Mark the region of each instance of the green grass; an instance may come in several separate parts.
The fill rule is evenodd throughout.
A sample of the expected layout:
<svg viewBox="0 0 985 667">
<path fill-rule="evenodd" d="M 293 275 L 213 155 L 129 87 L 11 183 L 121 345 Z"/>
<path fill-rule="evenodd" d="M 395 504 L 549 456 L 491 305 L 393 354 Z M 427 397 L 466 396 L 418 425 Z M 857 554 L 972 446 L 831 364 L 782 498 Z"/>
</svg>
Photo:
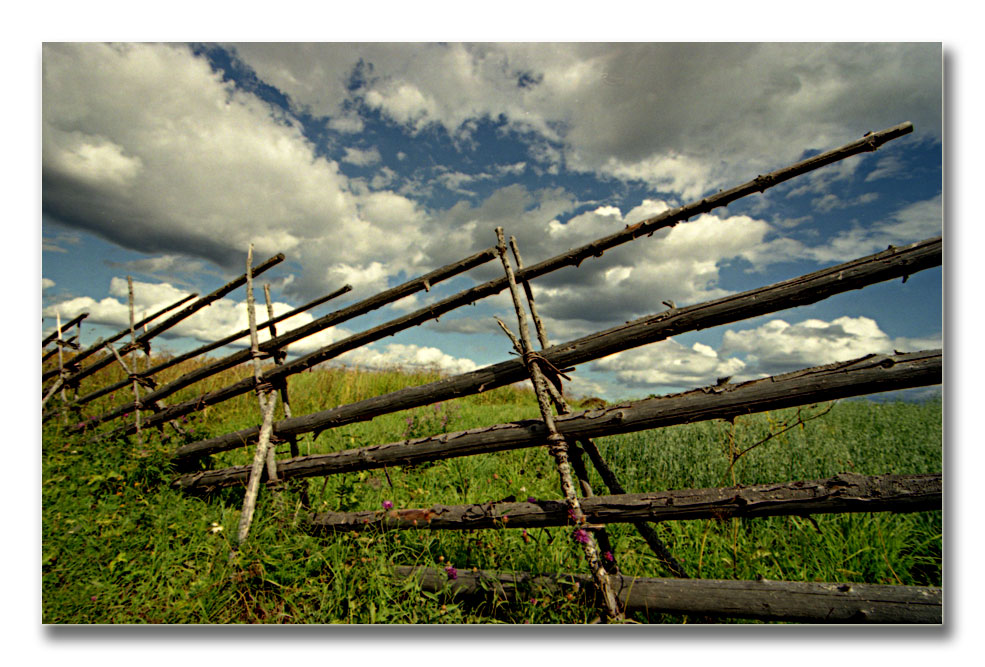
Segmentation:
<svg viewBox="0 0 985 667">
<path fill-rule="evenodd" d="M 414 583 L 392 580 L 393 565 L 426 565 L 541 572 L 585 572 L 583 558 L 566 528 L 474 531 L 412 531 L 313 537 L 298 529 L 303 516 L 296 493 L 262 493 L 249 540 L 233 561 L 229 557 L 243 495 L 242 489 L 227 489 L 208 498 L 188 497 L 171 489 L 168 455 L 181 440 L 166 442 L 153 430 L 139 444 L 122 440 L 90 444 L 66 435 L 57 417 L 42 427 L 42 618 L 45 623 L 339 623 L 583 623 L 598 612 L 568 599 L 537 598 L 514 605 L 467 607 L 442 594 L 422 593 Z M 843 471 L 904 474 L 941 471 L 941 405 L 845 401 L 819 417 L 828 405 L 741 417 L 732 424 L 716 421 L 599 439 L 599 447 L 629 492 L 822 478 Z M 656 527 L 667 545 L 693 577 L 941 585 L 942 515 L 932 514 L 850 514 L 744 520 L 667 522 Z M 544 447 L 305 480 L 314 510 L 378 509 L 386 499 L 403 508 L 495 500 L 509 496 L 559 498 L 558 476 Z M 508 387 L 473 396 L 381 417 L 300 439 L 301 453 L 330 451 L 538 416 L 532 393 Z M 335 369 L 293 375 L 290 386 L 294 414 L 304 414 L 438 378 L 434 373 L 360 372 Z M 210 437 L 257 423 L 256 396 L 246 395 L 212 408 L 184 422 L 189 440 Z M 632 576 L 666 576 L 659 563 L 630 525 L 608 527 L 621 570 Z M 241 368 L 182 391 L 168 402 L 187 399 L 247 374 Z M 86 407 L 86 415 L 95 415 L 129 398 L 125 390 Z M 252 453 L 244 449 L 216 456 L 216 467 L 250 462 Z M 654 614 L 639 621 L 680 623 L 688 619 Z M 111 381 L 113 370 L 90 381 L 95 388 Z M 730 454 L 760 443 L 730 465 Z M 605 492 L 600 480 L 592 478 L 597 493 Z"/>
</svg>

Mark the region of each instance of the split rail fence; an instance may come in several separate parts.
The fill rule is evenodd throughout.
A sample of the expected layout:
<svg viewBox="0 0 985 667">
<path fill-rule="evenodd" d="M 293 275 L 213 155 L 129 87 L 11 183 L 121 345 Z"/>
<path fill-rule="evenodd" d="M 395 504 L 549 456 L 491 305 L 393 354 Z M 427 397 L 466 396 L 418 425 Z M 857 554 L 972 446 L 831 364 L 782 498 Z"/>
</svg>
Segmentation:
<svg viewBox="0 0 985 667">
<path fill-rule="evenodd" d="M 887 250 L 768 286 L 685 307 L 666 302 L 666 310 L 565 343 L 551 345 L 537 312 L 531 281 L 559 269 L 578 265 L 608 250 L 846 158 L 872 150 L 913 131 L 907 122 L 662 214 L 530 266 L 524 266 L 515 239 L 511 238 L 512 263 L 501 228 L 494 246 L 278 335 L 275 324 L 351 291 L 348 285 L 275 319 L 266 288 L 268 320 L 256 324 L 252 280 L 284 259 L 281 253 L 253 267 L 251 245 L 245 274 L 204 297 L 190 296 L 136 323 L 130 284 L 131 327 L 84 350 L 62 336 L 85 316 L 69 321 L 43 340 L 43 348 L 55 341 L 59 367 L 44 373 L 43 405 L 60 389 L 62 402 L 42 413 L 42 419 L 72 414 L 66 428 L 92 444 L 170 425 L 180 432 L 178 419 L 251 391 L 257 394 L 262 419 L 258 426 L 177 446 L 172 455 L 177 472 L 173 487 L 200 495 L 233 486 L 247 487 L 237 541 L 247 539 L 259 487 L 282 489 L 287 481 L 545 445 L 555 461 L 561 486 L 560 499 L 346 512 L 309 513 L 305 529 L 327 535 L 356 530 L 454 530 L 568 525 L 585 555 L 590 575 L 487 572 L 461 573 L 451 582 L 441 570 L 397 567 L 397 577 L 416 577 L 426 589 L 513 599 L 518 587 L 534 583 L 558 590 L 583 589 L 606 621 L 622 621 L 627 611 L 644 610 L 697 615 L 809 622 L 941 623 L 941 588 L 933 587 L 794 582 L 693 580 L 656 534 L 653 521 L 861 512 L 918 512 L 942 510 L 941 475 L 867 476 L 853 474 L 748 487 L 679 490 L 639 494 L 627 493 L 594 444 L 593 438 L 766 411 L 873 393 L 942 383 L 942 351 L 879 354 L 741 383 L 726 382 L 675 394 L 573 413 L 563 395 L 563 382 L 577 365 L 677 335 L 793 308 L 942 265 L 942 239 L 938 237 Z M 517 316 L 516 334 L 500 320 L 518 358 L 432 382 L 303 415 L 291 415 L 287 378 L 350 351 L 509 289 Z M 478 393 L 525 380 L 532 381 L 542 417 L 304 457 L 300 455 L 296 438 L 387 414 Z M 498 259 L 505 275 L 290 360 L 286 358 L 290 344 Z M 150 367 L 149 342 L 195 312 L 246 284 L 250 328 Z M 610 550 L 605 524 L 633 523 L 672 578 L 628 578 L 599 555 Z M 254 375 L 168 406 L 162 400 L 217 373 L 251 361 Z M 249 336 L 251 347 L 218 359 L 206 358 L 200 367 L 160 386 L 153 379 L 160 371 Z M 75 393 L 80 381 L 117 361 L 127 377 L 81 396 Z M 201 469 L 212 454 L 252 446 L 256 446 L 252 465 Z M 134 398 L 103 413 L 81 418 L 81 409 L 95 399 L 129 386 Z M 583 458 L 586 454 L 611 495 L 594 495 Z M 289 443 L 290 458 L 275 457 L 278 443 Z M 285 419 L 273 420 L 277 398 L 283 403 Z M 184 308 L 148 329 L 154 320 L 184 304 Z M 129 334 L 131 341 L 117 350 L 111 344 Z M 146 356 L 143 371 L 133 356 L 139 352 Z M 267 328 L 271 337 L 259 343 L 258 331 Z M 539 346 L 534 346 L 528 322 L 528 311 Z M 276 364 L 264 368 L 259 362 L 272 356 Z M 99 353 L 86 367 L 80 362 Z M 65 349 L 79 350 L 68 359 Z"/>
</svg>

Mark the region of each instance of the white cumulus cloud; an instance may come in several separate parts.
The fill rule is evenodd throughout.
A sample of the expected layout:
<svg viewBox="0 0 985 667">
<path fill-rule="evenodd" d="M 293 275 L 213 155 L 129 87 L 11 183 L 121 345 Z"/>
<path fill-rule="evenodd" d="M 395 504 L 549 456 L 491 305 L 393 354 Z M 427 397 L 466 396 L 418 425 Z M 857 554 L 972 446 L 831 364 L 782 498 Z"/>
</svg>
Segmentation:
<svg viewBox="0 0 985 667">
<path fill-rule="evenodd" d="M 690 347 L 686 347 L 671 339 L 607 357 L 594 363 L 593 369 L 614 372 L 617 378 L 627 385 L 633 387 L 695 387 L 716 383 L 719 378 L 739 375 L 746 366 L 741 359 L 721 357 L 712 347 L 696 342 Z"/>
<path fill-rule="evenodd" d="M 478 368 L 477 364 L 470 359 L 453 357 L 434 347 L 406 344 L 392 343 L 386 345 L 382 350 L 372 346 L 356 349 L 339 357 L 339 361 L 348 365 L 380 370 L 397 369 L 409 369 L 413 370 L 432 369 L 447 374 L 457 374 L 469 372 Z"/>
<path fill-rule="evenodd" d="M 721 352 L 729 354 L 743 353 L 748 364 L 761 374 L 775 374 L 807 367 L 854 359 L 873 353 L 893 353 L 895 349 L 902 352 L 941 347 L 941 337 L 922 339 L 890 338 L 872 318 L 844 316 L 828 322 L 815 318 L 793 324 L 781 319 L 774 319 L 756 328 L 739 331 L 727 330 L 723 335 Z"/>
</svg>

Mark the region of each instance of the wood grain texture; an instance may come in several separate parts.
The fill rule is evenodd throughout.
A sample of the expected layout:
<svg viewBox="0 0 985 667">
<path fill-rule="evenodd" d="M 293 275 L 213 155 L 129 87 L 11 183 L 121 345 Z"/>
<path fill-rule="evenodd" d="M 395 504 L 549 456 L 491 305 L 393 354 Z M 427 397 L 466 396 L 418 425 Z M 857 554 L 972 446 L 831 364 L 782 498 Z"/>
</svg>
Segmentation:
<svg viewBox="0 0 985 667">
<path fill-rule="evenodd" d="M 587 521 L 592 524 L 625 523 L 644 521 L 744 518 L 862 512 L 888 512 L 907 513 L 942 510 L 942 478 L 940 474 L 867 476 L 851 473 L 842 473 L 826 479 L 722 488 L 689 489 L 642 493 L 587 497 L 579 500 Z M 433 507 L 347 512 L 324 512 L 311 515 L 306 524 L 310 531 L 326 533 L 367 530 L 377 531 L 418 529 L 441 530 L 463 530 L 501 528 L 522 528 L 571 525 L 564 500 L 535 500 L 432 506 Z"/>
<path fill-rule="evenodd" d="M 716 385 L 678 394 L 653 398 L 558 416 L 555 421 L 562 436 L 573 439 L 612 435 L 719 418 L 728 419 L 736 416 L 884 391 L 939 384 L 942 378 L 942 353 L 938 350 L 894 355 L 875 355 L 736 384 Z M 463 456 L 542 445 L 546 443 L 547 433 L 541 420 L 522 420 L 457 432 L 287 460 L 281 464 L 280 473 L 284 478 L 320 476 L 399 465 L 408 465 Z M 176 488 L 207 490 L 245 483 L 248 473 L 244 466 L 196 472 L 178 477 L 173 484 Z M 195 452 L 194 442 L 181 448 L 189 455 Z"/>
<path fill-rule="evenodd" d="M 644 578 L 618 575 L 609 577 L 626 611 L 664 613 L 726 618 L 740 618 L 774 621 L 827 624 L 942 624 L 942 590 L 938 587 L 927 587 L 848 583 L 787 582 L 764 580 L 748 581 Z M 495 599 L 511 602 L 547 595 L 554 597 L 560 595 L 594 596 L 594 589 L 591 577 L 575 574 L 536 575 L 524 572 L 471 571 L 459 570 L 456 579 L 450 580 L 445 571 L 422 567 L 397 566 L 394 573 L 398 581 L 413 577 L 419 581 L 423 590 L 431 592 L 445 591 L 457 597 L 484 600 Z"/>
</svg>

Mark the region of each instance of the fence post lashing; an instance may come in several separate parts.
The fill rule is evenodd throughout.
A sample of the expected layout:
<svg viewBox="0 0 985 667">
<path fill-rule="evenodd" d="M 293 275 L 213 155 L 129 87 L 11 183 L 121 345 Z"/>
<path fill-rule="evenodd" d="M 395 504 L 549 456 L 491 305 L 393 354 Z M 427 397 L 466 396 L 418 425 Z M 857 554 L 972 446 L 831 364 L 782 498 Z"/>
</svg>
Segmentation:
<svg viewBox="0 0 985 667">
<path fill-rule="evenodd" d="M 644 521 L 632 523 L 652 550 L 674 576 L 681 578 L 689 578 L 682 566 L 673 556 L 651 526 Z M 581 438 L 579 441 L 606 485 L 613 494 L 627 493 L 604 460 L 591 438 Z M 581 448 L 568 440 L 569 454 L 577 475 L 582 481 L 583 495 L 590 498 L 593 494 L 583 462 Z M 537 312 L 531 286 L 528 281 L 524 281 L 523 285 L 542 349 L 549 348 L 549 342 L 541 320 Z M 571 409 L 561 391 L 552 397 L 560 414 L 571 414 Z M 510 245 L 519 270 L 524 267 L 518 248 L 515 237 L 510 236 Z M 607 533 L 603 533 L 599 539 L 608 542 Z"/>
<path fill-rule="evenodd" d="M 551 410 L 544 376 L 538 364 L 539 357 L 532 349 L 524 308 L 519 298 L 513 271 L 508 258 L 502 228 L 496 227 L 497 249 L 505 271 L 518 320 L 518 326 L 523 357 L 532 381 L 543 421 L 548 431 L 547 443 L 550 453 L 554 456 L 563 492 L 570 515 L 575 523 L 573 538 L 582 545 L 591 572 L 605 605 L 605 612 L 610 620 L 620 620 L 624 618 L 608 579 L 608 574 L 602 563 L 594 538 L 584 527 L 586 523 L 574 486 L 567 454 L 567 443 L 556 427 Z"/>
<path fill-rule="evenodd" d="M 168 368 L 175 366 L 183 362 L 200 356 L 249 335 L 249 327 L 243 330 L 207 344 L 185 353 L 161 361 L 152 367 L 148 367 L 141 375 L 145 378 L 149 378 Z M 315 307 L 331 299 L 351 291 L 351 286 L 347 285 L 342 288 L 330 294 L 310 302 L 277 317 L 274 321 L 279 322 Z M 86 403 L 104 395 L 111 393 L 126 385 L 126 380 L 121 383 L 116 383 L 105 386 L 79 398 L 78 403 Z M 259 327 L 267 326 L 272 323 L 267 321 Z M 147 326 L 145 322 L 144 327 L 145 334 Z"/>
<path fill-rule="evenodd" d="M 243 544 L 248 536 L 255 508 L 263 467 L 266 462 L 270 479 L 277 480 L 276 465 L 270 446 L 270 439 L 276 402 L 276 396 L 270 389 L 269 385 L 263 381 L 255 313 L 255 305 L 253 297 L 252 264 L 253 244 L 251 243 L 248 251 L 246 277 L 247 295 L 247 308 L 250 327 L 251 348 L 258 401 L 262 415 L 262 425 L 249 479 L 238 529 L 238 545 Z M 231 557 L 236 553 L 235 548 Z"/>
<path fill-rule="evenodd" d="M 263 352 L 290 344 L 345 321 L 367 313 L 471 269 L 495 258 L 496 250 L 491 247 L 463 259 L 445 266 L 327 315 L 279 336 L 278 340 L 266 341 L 260 346 Z M 443 312 L 434 312 L 435 305 L 431 305 L 326 346 L 271 371 L 276 376 L 295 374 L 350 350 L 391 335 L 427 320 L 437 318 Z M 159 388 L 152 394 L 155 399 L 161 398 L 221 371 L 249 361 L 249 350 L 237 352 L 197 370 L 188 373 Z M 164 420 L 170 420 L 198 409 L 253 390 L 254 386 L 251 377 L 169 408 Z M 79 426 L 76 431 L 118 417 L 128 406 L 118 407 Z"/>
<path fill-rule="evenodd" d="M 289 396 L 287 377 L 282 377 L 274 382 L 279 392 L 285 418 L 292 418 L 292 413 Z M 276 338 L 277 334 L 276 325 L 277 320 L 274 315 L 269 283 L 264 283 L 264 293 L 268 317 L 268 328 L 271 339 Z M 291 485 L 298 493 L 300 508 L 310 509 L 310 501 L 307 480 L 292 480 Z M 286 346 L 272 350 L 275 366 L 282 366 L 287 356 Z M 291 459 L 300 456 L 297 434 L 290 434 L 288 438 Z M 308 445 L 308 454 L 310 454 L 310 439 Z"/>
<path fill-rule="evenodd" d="M 82 360 L 89 357 L 110 344 L 123 337 L 128 333 L 128 329 L 124 328 L 112 336 L 106 339 L 100 338 L 92 345 L 84 350 L 82 350 L 68 362 L 77 366 L 81 372 L 80 364 Z M 147 323 L 156 319 L 162 315 L 194 298 L 199 295 L 196 293 L 192 293 L 176 302 L 158 311 L 143 319 L 137 326 L 144 326 L 144 332 L 147 333 Z M 42 375 L 42 381 L 49 379 L 56 372 L 47 372 Z M 87 316 L 88 312 L 82 315 Z"/>
<path fill-rule="evenodd" d="M 66 331 L 82 321 L 90 314 L 88 312 L 84 312 L 65 323 L 64 327 L 58 326 L 56 330 L 44 338 L 42 342 L 42 348 L 46 347 L 46 346 L 58 337 L 61 331 Z M 56 309 L 56 321 L 58 318 L 58 312 Z"/>
<path fill-rule="evenodd" d="M 269 323 L 268 328 L 271 339 L 276 338 L 277 333 L 269 283 L 264 283 L 264 294 Z M 287 384 L 287 378 L 281 378 L 275 382 L 281 398 L 285 418 L 291 418 L 292 414 Z M 286 345 L 284 348 L 278 348 L 271 351 L 276 366 L 282 366 L 287 355 Z M 291 458 L 299 456 L 299 451 L 296 434 L 288 437 L 289 439 Z"/>
<path fill-rule="evenodd" d="M 115 349 L 111 347 L 127 373 L 132 379 L 132 389 L 134 396 L 135 410 L 134 408 L 136 435 L 138 445 L 142 443 L 141 424 L 141 401 L 140 397 L 139 384 L 135 376 L 138 370 L 137 357 L 134 357 L 132 365 L 132 371 L 125 366 Z M 128 291 L 129 322 L 131 341 L 131 346 L 135 348 L 136 344 L 135 318 L 134 311 L 134 296 L 132 276 L 127 275 Z"/>
<path fill-rule="evenodd" d="M 581 457 L 581 452 L 571 440 L 567 438 L 568 456 L 579 482 L 583 497 L 590 497 L 594 495 L 588 474 Z M 522 284 L 537 336 L 542 350 L 546 349 L 550 346 L 545 327 L 538 313 L 531 285 L 528 280 L 523 280 Z M 601 527 L 593 532 L 603 554 L 603 564 L 608 572 L 613 573 L 619 572 L 614 550 L 605 527 Z M 558 389 L 550 392 L 558 414 L 570 414 L 571 410 L 560 389 L 554 388 L 548 385 L 548 389 Z M 510 247 L 517 265 L 517 270 L 521 272 L 524 266 L 515 236 L 510 235 Z M 522 354 L 522 349 L 516 351 Z"/>
<path fill-rule="evenodd" d="M 68 347 L 76 350 L 80 347 L 78 343 L 79 336 L 77 335 L 69 339 L 62 341 L 60 345 L 56 345 L 56 347 L 47 352 L 43 352 L 42 363 L 47 361 L 58 352 L 59 349 L 63 347 Z M 68 363 L 71 364 L 71 359 Z"/>
<path fill-rule="evenodd" d="M 141 345 L 170 329 L 199 310 L 212 304 L 245 283 L 245 276 L 240 276 L 209 294 L 200 298 L 151 328 L 151 329 L 137 338 L 136 344 Z M 69 378 L 69 382 L 76 382 L 104 368 L 112 363 L 112 358 L 97 361 L 85 368 L 80 370 Z M 254 275 L 258 275 L 284 260 L 284 255 L 280 253 L 253 268 Z M 132 348 L 133 344 L 128 344 L 124 349 L 127 353 Z"/>
<path fill-rule="evenodd" d="M 66 371 L 64 366 L 62 344 L 62 328 L 60 316 L 60 312 L 56 310 L 56 346 L 58 350 L 59 376 L 62 381 L 60 385 L 60 394 L 63 405 L 67 403 L 65 388 Z M 63 416 L 63 421 L 67 421 L 67 414 Z"/>
</svg>

